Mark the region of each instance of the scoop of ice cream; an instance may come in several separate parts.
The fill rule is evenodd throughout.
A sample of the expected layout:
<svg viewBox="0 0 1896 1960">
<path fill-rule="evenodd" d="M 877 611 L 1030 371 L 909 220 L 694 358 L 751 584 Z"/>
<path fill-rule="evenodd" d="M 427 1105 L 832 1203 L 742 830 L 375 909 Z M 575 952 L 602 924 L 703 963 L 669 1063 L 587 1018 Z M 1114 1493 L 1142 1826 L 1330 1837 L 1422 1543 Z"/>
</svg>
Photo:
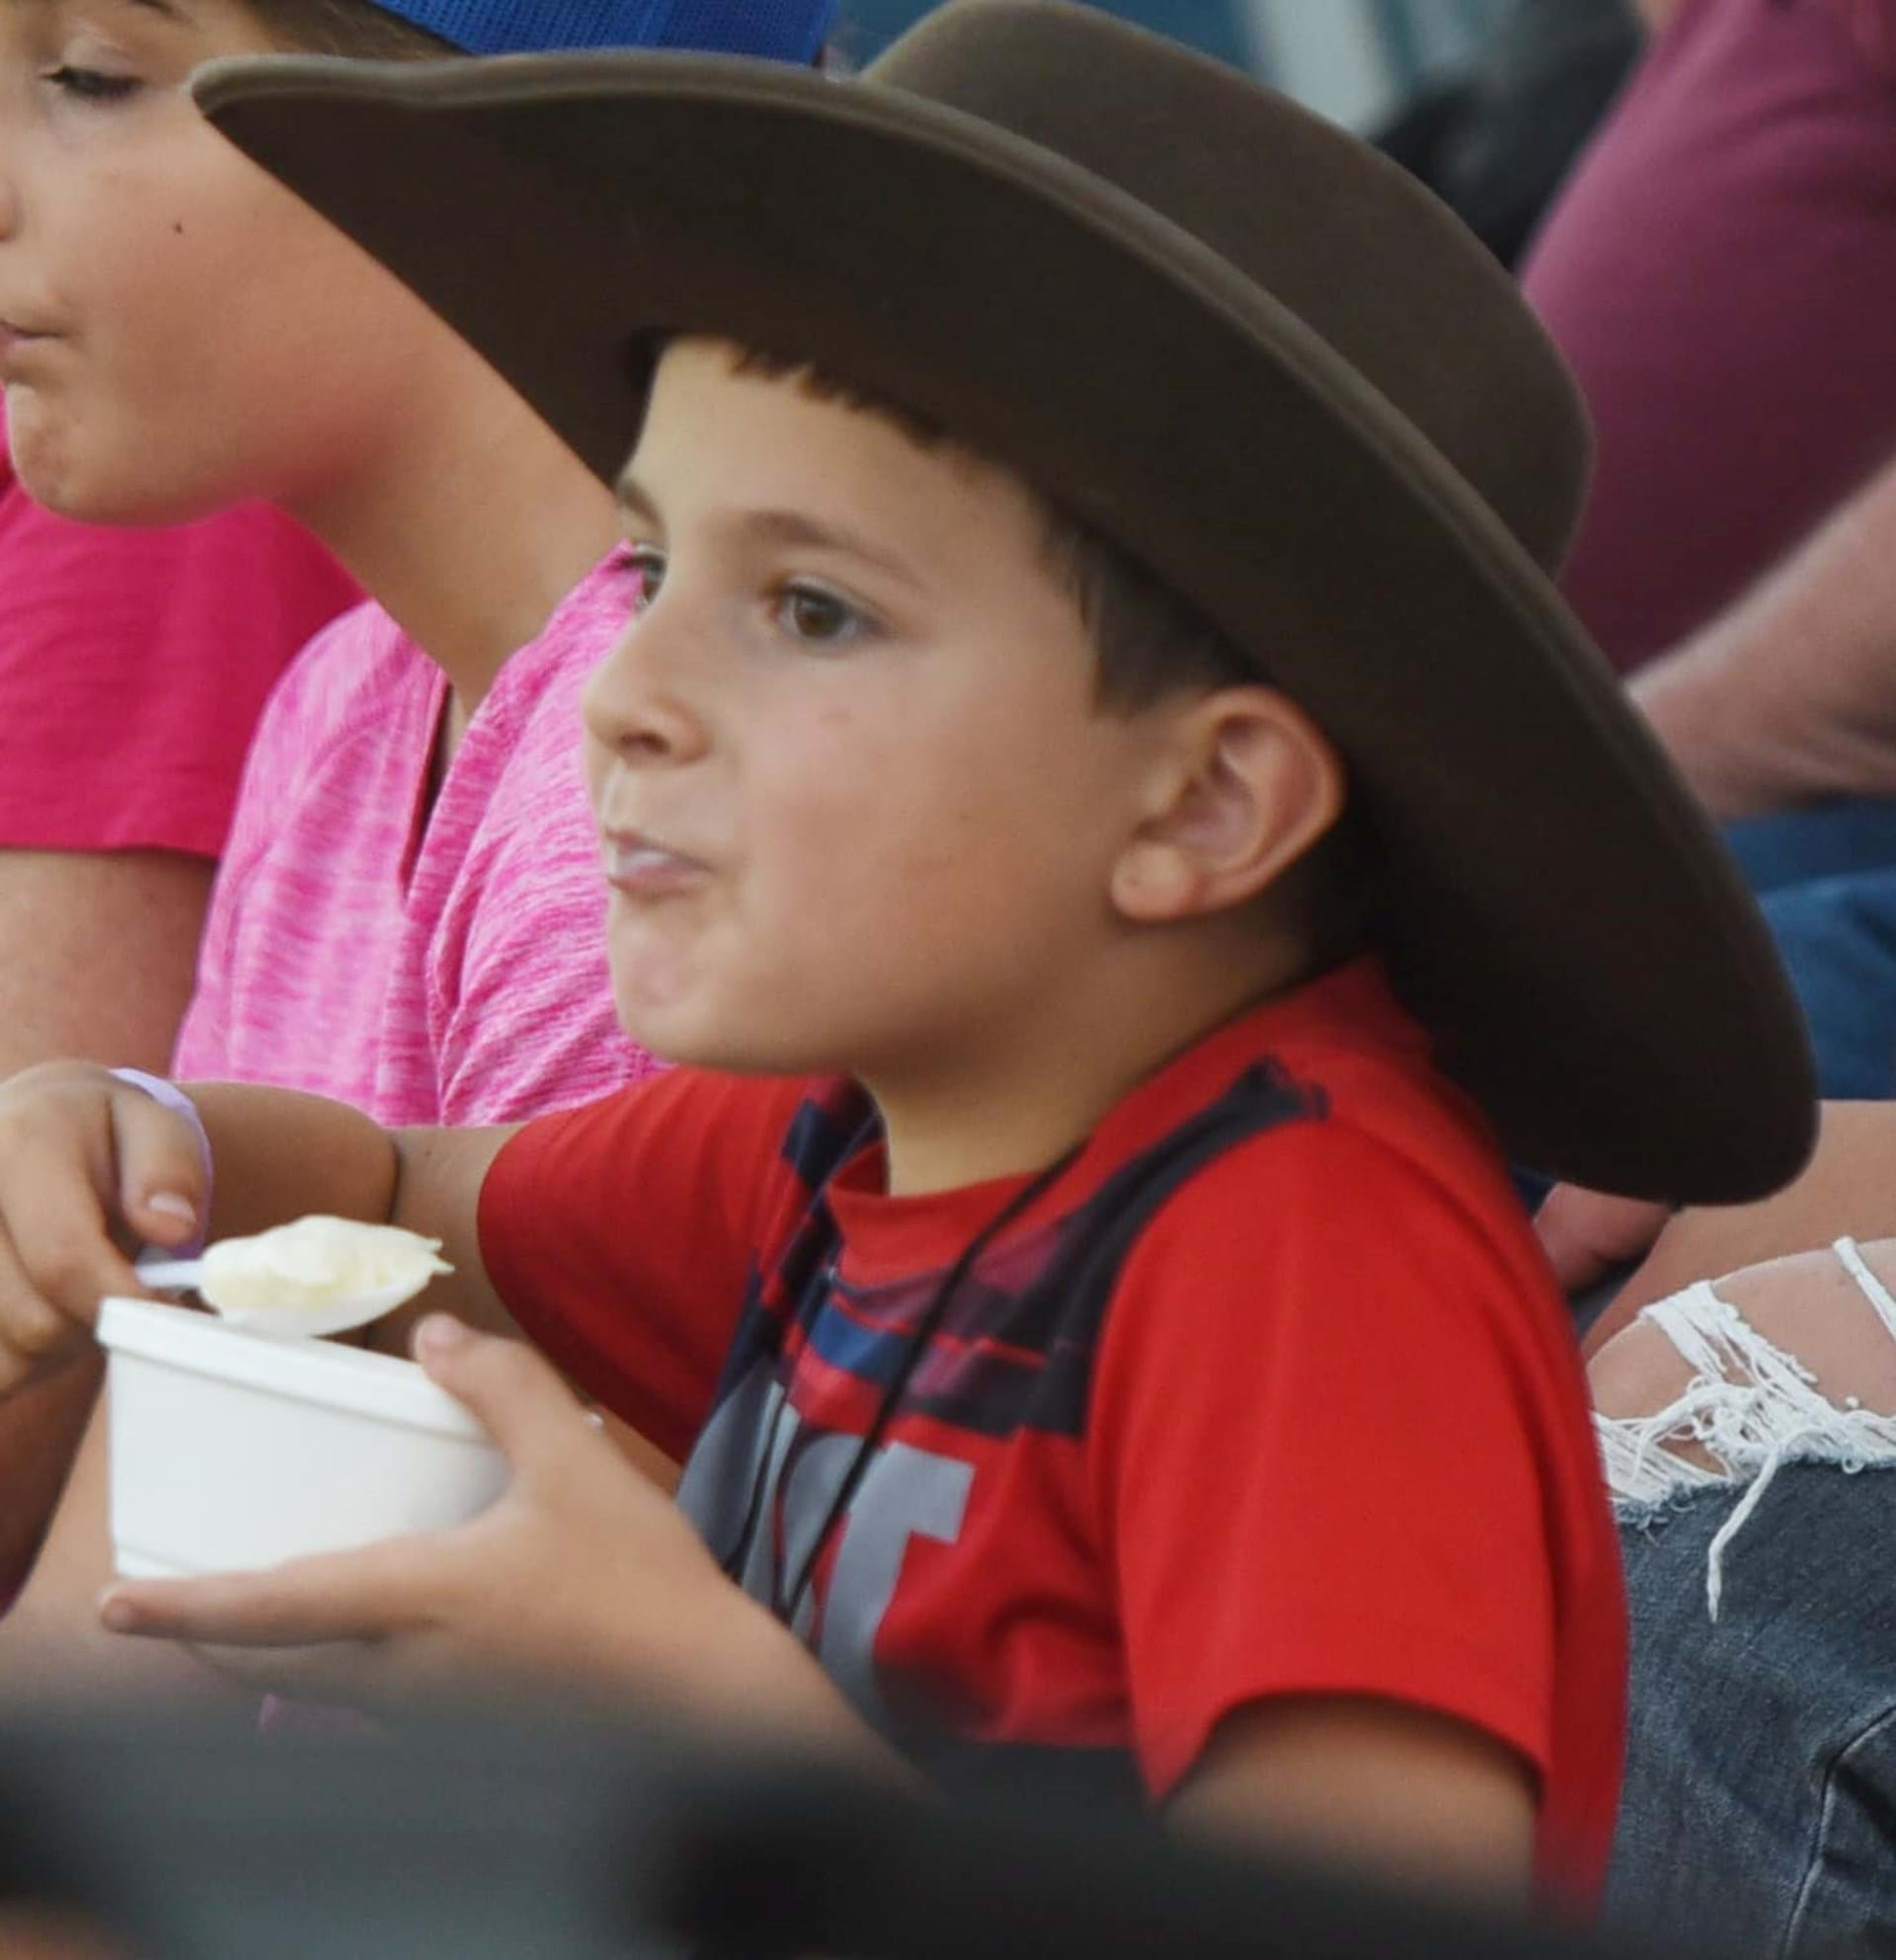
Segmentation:
<svg viewBox="0 0 1896 1960">
<path fill-rule="evenodd" d="M 202 1256 L 198 1293 L 208 1305 L 225 1312 L 311 1305 L 395 1291 L 405 1297 L 419 1292 L 433 1276 L 453 1271 L 438 1255 L 440 1241 L 397 1227 L 312 1215 L 254 1236 L 225 1239 L 209 1246 Z"/>
</svg>

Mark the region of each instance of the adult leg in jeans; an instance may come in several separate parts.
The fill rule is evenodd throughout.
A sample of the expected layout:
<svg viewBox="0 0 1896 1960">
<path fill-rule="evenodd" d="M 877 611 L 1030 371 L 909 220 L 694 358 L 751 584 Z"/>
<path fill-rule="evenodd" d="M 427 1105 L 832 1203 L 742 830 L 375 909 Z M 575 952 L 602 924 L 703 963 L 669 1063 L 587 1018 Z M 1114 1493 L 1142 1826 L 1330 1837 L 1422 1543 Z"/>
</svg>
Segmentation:
<svg viewBox="0 0 1896 1960">
<path fill-rule="evenodd" d="M 1589 1367 L 1603 1459 L 1619 1509 L 1632 1631 L 1627 1767 L 1609 1908 L 1618 1920 L 1746 1952 L 1770 1955 L 1896 1946 L 1896 1568 L 1885 1552 L 1896 1525 L 1896 1239 L 1863 1244 L 1845 1234 L 1824 1249 L 1778 1256 L 1656 1299 L 1596 1353 Z M 1847 1215 L 1861 1208 L 1846 1191 L 1835 1195 Z"/>
<path fill-rule="evenodd" d="M 1730 821 L 1721 825 L 1722 835 L 1751 891 L 1760 898 L 1791 887 L 1896 866 L 1896 799 L 1881 797 L 1838 797 Z"/>
<path fill-rule="evenodd" d="M 1718 1619 L 1707 1613 L 1707 1554 L 1749 1486 L 1727 1484 L 1692 1491 L 1647 1507 L 1622 1506 L 1621 1537 L 1633 1630 L 1627 1768 L 1608 1914 L 1622 1925 L 1666 1930 L 1705 1947 L 1765 1955 L 1896 1948 L 1896 1472 L 1885 1466 L 1852 1473 L 1826 1462 L 1781 1466 L 1725 1553 Z"/>
</svg>

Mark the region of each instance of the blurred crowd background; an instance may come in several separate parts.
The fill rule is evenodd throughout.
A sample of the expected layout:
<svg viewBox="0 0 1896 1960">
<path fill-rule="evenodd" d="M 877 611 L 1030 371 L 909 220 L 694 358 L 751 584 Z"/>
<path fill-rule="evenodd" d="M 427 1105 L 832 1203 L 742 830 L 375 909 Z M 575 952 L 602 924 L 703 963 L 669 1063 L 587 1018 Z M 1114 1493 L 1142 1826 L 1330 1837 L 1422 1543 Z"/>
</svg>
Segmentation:
<svg viewBox="0 0 1896 1960">
<path fill-rule="evenodd" d="M 1232 61 L 1355 127 L 1367 128 L 1423 83 L 1437 81 L 1471 63 L 1502 20 L 1516 11 L 1514 0 L 1114 0 L 1107 10 Z M 845 37 L 866 59 L 927 10 L 923 0 L 850 0 L 844 11 Z M 1618 0 L 1557 0 L 1548 13 L 1576 16 L 1622 13 Z"/>
<path fill-rule="evenodd" d="M 1112 12 L 1233 63 L 1373 139 L 1442 195 L 1506 263 L 1513 267 L 1578 150 L 1624 82 L 1642 46 L 1642 8 L 1632 0 L 1100 0 Z M 845 0 L 835 41 L 848 60 L 867 61 L 927 10 L 925 0 Z"/>
</svg>

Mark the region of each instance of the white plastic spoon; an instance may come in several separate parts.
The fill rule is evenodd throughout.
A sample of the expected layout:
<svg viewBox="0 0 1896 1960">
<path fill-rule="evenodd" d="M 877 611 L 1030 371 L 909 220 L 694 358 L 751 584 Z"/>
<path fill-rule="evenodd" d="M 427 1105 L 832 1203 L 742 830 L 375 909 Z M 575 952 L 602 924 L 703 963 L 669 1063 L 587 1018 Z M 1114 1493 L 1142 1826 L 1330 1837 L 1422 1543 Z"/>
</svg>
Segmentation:
<svg viewBox="0 0 1896 1960">
<path fill-rule="evenodd" d="M 191 1290 L 228 1323 L 275 1339 L 309 1339 L 367 1326 L 420 1293 L 434 1276 L 453 1270 L 437 1256 L 439 1242 L 399 1228 L 326 1217 L 317 1215 L 252 1237 L 221 1240 L 196 1260 L 141 1259 L 133 1268 L 142 1282 L 154 1291 Z"/>
</svg>

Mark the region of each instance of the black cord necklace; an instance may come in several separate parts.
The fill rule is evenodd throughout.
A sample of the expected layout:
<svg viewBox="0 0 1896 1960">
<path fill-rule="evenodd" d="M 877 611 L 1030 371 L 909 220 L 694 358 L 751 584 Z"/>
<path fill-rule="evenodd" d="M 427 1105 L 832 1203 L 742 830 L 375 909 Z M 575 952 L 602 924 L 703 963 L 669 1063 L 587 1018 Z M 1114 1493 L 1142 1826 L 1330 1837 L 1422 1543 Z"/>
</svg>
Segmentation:
<svg viewBox="0 0 1896 1960">
<path fill-rule="evenodd" d="M 897 1369 L 887 1385 L 786 1597 L 780 1597 L 773 1577 L 771 1605 L 774 1616 L 793 1626 L 822 1560 L 880 1449 L 917 1366 L 970 1273 L 994 1240 L 1056 1183 L 1080 1152 L 1078 1144 L 1030 1180 L 964 1247 L 919 1315 Z M 786 1378 L 758 1463 L 736 1547 L 724 1563 L 725 1576 L 739 1580 L 768 1496 L 768 1487 L 784 1416 L 790 1405 L 790 1383 Z M 832 1266 L 826 1282 L 826 1295 L 834 1283 Z"/>
</svg>

